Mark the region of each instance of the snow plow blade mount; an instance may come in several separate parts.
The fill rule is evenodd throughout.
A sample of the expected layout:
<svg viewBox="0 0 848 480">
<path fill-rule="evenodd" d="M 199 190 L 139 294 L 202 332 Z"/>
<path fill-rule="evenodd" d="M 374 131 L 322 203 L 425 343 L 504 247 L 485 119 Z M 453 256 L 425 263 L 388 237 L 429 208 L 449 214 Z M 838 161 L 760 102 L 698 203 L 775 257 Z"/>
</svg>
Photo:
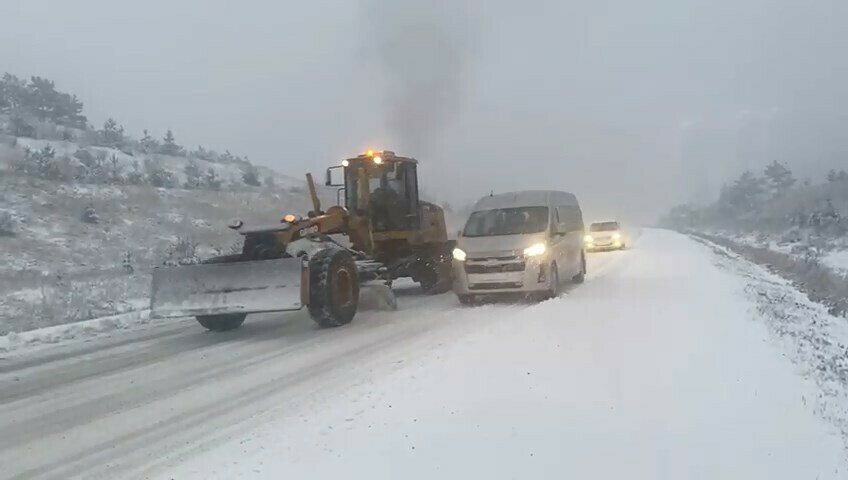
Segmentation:
<svg viewBox="0 0 848 480">
<path fill-rule="evenodd" d="M 280 259 L 229 263 L 207 264 L 173 267 L 159 267 L 154 270 L 152 279 L 151 318 L 170 318 L 192 316 L 221 315 L 235 313 L 255 313 L 300 310 L 303 306 L 301 292 L 302 276 L 304 268 L 300 259 L 286 258 Z"/>
</svg>

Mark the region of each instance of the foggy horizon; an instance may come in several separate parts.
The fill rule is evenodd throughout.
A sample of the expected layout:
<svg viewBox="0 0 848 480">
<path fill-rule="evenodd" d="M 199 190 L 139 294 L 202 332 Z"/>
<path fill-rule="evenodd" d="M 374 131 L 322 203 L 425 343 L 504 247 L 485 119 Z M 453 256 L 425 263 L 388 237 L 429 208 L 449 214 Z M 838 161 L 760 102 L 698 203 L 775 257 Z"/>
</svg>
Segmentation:
<svg viewBox="0 0 848 480">
<path fill-rule="evenodd" d="M 145 128 L 160 138 L 171 127 L 182 145 L 228 150 L 292 176 L 319 171 L 367 148 L 387 149 L 420 159 L 421 189 L 446 202 L 467 203 L 491 191 L 552 188 L 576 192 L 590 218 L 611 216 L 649 222 L 675 203 L 713 198 L 722 184 L 746 169 L 760 170 L 773 159 L 787 164 L 801 178 L 820 179 L 828 169 L 846 164 L 848 116 L 840 108 L 848 96 L 848 60 L 840 51 L 848 33 L 840 24 L 848 5 L 831 0 L 803 6 L 789 0 L 605 2 L 596 3 L 537 1 L 518 6 L 505 2 L 468 1 L 423 5 L 367 0 L 359 2 L 323 1 L 293 5 L 257 0 L 234 5 L 225 1 L 148 2 L 130 7 L 100 0 L 82 0 L 69 4 L 37 0 L 6 0 L 0 8 L 4 21 L 0 36 L 0 69 L 22 77 L 45 76 L 83 100 L 90 123 L 98 126 L 112 116 L 137 138 Z"/>
</svg>

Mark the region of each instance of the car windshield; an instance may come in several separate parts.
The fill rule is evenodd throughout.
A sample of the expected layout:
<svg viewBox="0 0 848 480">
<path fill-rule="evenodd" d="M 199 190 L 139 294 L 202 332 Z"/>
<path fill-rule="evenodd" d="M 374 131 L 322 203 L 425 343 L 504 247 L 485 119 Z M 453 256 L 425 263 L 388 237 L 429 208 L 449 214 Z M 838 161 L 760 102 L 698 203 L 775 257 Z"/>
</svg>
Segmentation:
<svg viewBox="0 0 848 480">
<path fill-rule="evenodd" d="M 620 226 L 618 222 L 600 222 L 591 224 L 590 228 L 590 232 L 604 232 L 615 231 L 620 230 Z"/>
<path fill-rule="evenodd" d="M 463 235 L 469 237 L 527 234 L 544 232 L 548 226 L 549 212 L 547 207 L 519 207 L 517 208 L 508 208 L 479 211 L 472 213 L 466 225 Z"/>
</svg>

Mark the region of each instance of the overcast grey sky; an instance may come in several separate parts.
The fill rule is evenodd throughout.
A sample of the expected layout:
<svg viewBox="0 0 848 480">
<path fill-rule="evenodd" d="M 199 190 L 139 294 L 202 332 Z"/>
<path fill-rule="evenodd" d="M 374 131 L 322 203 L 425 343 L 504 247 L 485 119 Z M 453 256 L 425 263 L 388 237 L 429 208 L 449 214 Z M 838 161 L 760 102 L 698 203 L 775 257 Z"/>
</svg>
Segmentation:
<svg viewBox="0 0 848 480">
<path fill-rule="evenodd" d="M 294 175 L 317 170 L 368 147 L 390 149 L 420 158 L 423 189 L 452 202 L 471 200 L 493 189 L 558 188 L 577 192 L 591 216 L 617 215 L 648 220 L 673 202 L 712 194 L 725 177 L 776 159 L 813 176 L 832 166 L 848 166 L 848 54 L 848 2 L 837 0 L 639 0 L 549 1 L 463 0 L 441 2 L 325 0 L 303 2 L 260 0 L 123 0 L 0 0 L 0 70 L 55 79 L 60 88 L 80 95 L 91 121 L 98 124 L 112 115 L 136 136 L 145 128 L 160 136 L 170 126 L 183 144 L 227 149 Z"/>
</svg>

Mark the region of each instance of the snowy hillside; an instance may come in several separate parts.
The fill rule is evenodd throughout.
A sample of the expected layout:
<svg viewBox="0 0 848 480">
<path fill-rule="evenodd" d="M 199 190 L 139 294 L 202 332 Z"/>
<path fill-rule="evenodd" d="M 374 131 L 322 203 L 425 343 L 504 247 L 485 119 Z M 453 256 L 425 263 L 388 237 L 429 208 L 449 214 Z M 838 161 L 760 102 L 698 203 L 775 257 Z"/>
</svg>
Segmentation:
<svg viewBox="0 0 848 480">
<path fill-rule="evenodd" d="M 191 149 L 180 145 L 171 129 L 158 139 L 145 130 L 141 138 L 133 138 L 115 119 L 107 119 L 99 129 L 89 123 L 83 112 L 83 102 L 74 95 L 59 91 L 51 80 L 38 77 L 23 79 L 7 73 L 0 78 L 0 300 L 0 334 L 142 310 L 147 304 L 150 269 L 165 262 L 193 261 L 239 248 L 239 236 L 225 227 L 229 220 L 241 217 L 245 222 L 272 223 L 288 212 L 304 214 L 311 209 L 304 178 L 284 175 L 226 151 L 222 153 L 201 146 Z M 328 203 L 335 200 L 335 193 L 319 187 L 319 195 Z"/>
<path fill-rule="evenodd" d="M 81 147 L 70 142 L 52 142 L 19 138 L 16 147 L 0 147 L 0 298 L 0 334 L 120 313 L 145 307 L 147 301 L 150 269 L 168 259 L 183 257 L 207 257 L 227 251 L 239 242 L 239 236 L 225 227 L 231 218 L 241 218 L 248 222 L 269 223 L 290 212 L 304 213 L 311 209 L 304 182 L 263 169 L 263 176 L 274 175 L 274 186 L 233 190 L 158 188 L 149 185 L 87 184 L 38 178 L 14 171 L 13 163 L 22 157 L 22 148 L 40 149 L 49 146 L 63 155 Z M 172 157 L 163 159 L 173 175 L 183 181 L 181 173 L 189 159 Z M 208 165 L 217 169 L 221 178 L 235 180 L 240 173 L 234 165 Z M 137 158 L 106 148 L 106 153 L 128 163 Z M 329 201 L 332 195 L 321 194 Z"/>
<path fill-rule="evenodd" d="M 68 159 L 73 165 L 82 151 L 90 152 L 94 156 L 100 156 L 108 161 L 111 169 L 113 159 L 117 160 L 117 167 L 127 180 L 137 167 L 141 170 L 145 164 L 152 161 L 168 172 L 177 186 L 184 186 L 191 182 L 186 173 L 189 164 L 194 164 L 204 176 L 212 170 L 223 188 L 245 188 L 243 165 L 236 163 L 219 163 L 192 156 L 175 156 L 160 154 L 148 154 L 137 152 L 128 153 L 114 148 L 99 146 L 83 146 L 78 143 L 60 140 L 46 140 L 17 137 L 12 140 L 15 144 L 7 154 L 22 158 L 26 151 L 37 152 L 47 149 L 54 151 L 54 159 Z M 285 189 L 303 189 L 305 185 L 303 179 L 285 175 L 263 166 L 253 166 L 264 183 Z M 7 163 L 4 165 L 0 164 L 0 169 L 12 170 L 14 165 Z"/>
</svg>

